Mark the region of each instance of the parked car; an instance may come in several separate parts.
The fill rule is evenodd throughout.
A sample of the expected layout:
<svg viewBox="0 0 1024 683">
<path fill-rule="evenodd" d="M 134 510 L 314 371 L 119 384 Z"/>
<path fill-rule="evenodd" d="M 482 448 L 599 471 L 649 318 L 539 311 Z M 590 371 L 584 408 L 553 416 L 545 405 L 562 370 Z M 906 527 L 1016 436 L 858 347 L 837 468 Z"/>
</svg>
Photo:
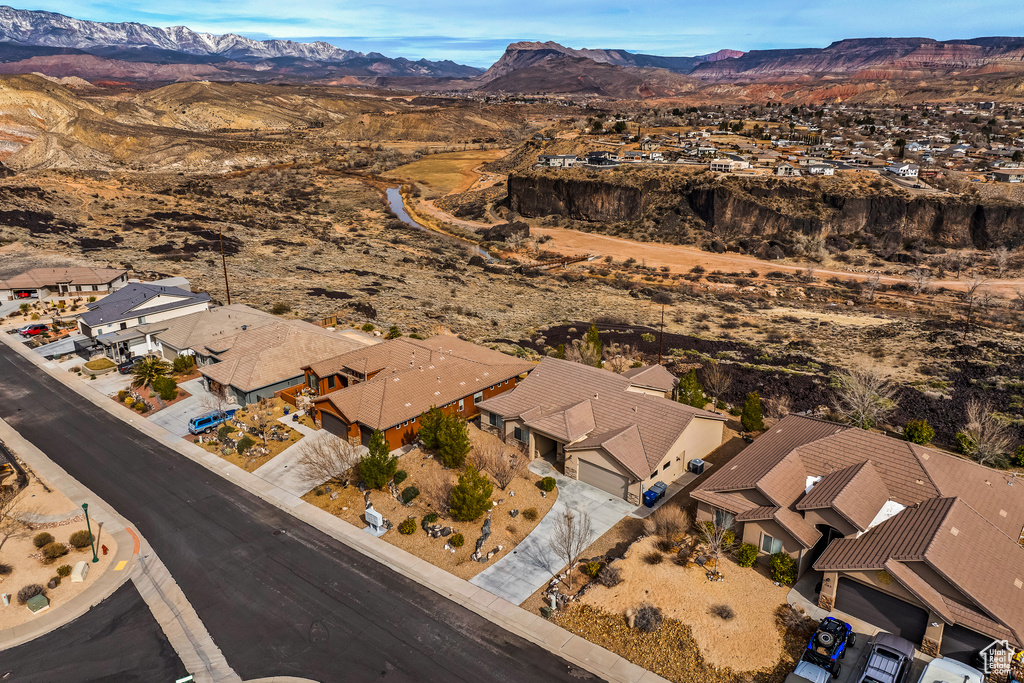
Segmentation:
<svg viewBox="0 0 1024 683">
<path fill-rule="evenodd" d="M 48 330 L 48 325 L 44 324 L 31 324 L 19 329 L 18 331 L 23 337 L 35 336 L 45 332 Z"/>
<path fill-rule="evenodd" d="M 188 428 L 190 433 L 194 435 L 202 433 L 211 433 L 215 428 L 231 419 L 235 414 L 237 409 L 232 409 L 221 412 L 213 412 L 191 419 Z"/>
<path fill-rule="evenodd" d="M 871 642 L 865 666 L 855 683 L 904 683 L 908 675 L 913 662 L 915 649 L 914 644 L 902 638 L 886 632 L 879 632 Z"/>
<path fill-rule="evenodd" d="M 126 374 L 131 374 L 136 365 L 137 365 L 144 359 L 141 357 L 133 356 L 118 364 L 117 368 L 119 373 L 123 375 Z"/>
<path fill-rule="evenodd" d="M 928 663 L 917 683 L 982 683 L 986 680 L 984 674 L 976 669 L 951 659 L 943 658 L 937 658 Z"/>
<path fill-rule="evenodd" d="M 840 660 L 844 658 L 848 647 L 853 647 L 856 642 L 856 635 L 853 631 L 851 625 L 831 617 L 827 617 L 820 622 L 801 659 L 829 671 L 833 678 L 838 678 L 841 671 Z"/>
<path fill-rule="evenodd" d="M 799 661 L 793 673 L 789 674 L 783 683 L 828 683 L 831 676 L 830 672 L 816 665 L 806 661 Z"/>
<path fill-rule="evenodd" d="M 664 482 L 658 481 L 649 488 L 643 495 L 643 502 L 646 507 L 651 508 L 662 498 L 665 496 L 667 490 L 667 486 Z"/>
</svg>

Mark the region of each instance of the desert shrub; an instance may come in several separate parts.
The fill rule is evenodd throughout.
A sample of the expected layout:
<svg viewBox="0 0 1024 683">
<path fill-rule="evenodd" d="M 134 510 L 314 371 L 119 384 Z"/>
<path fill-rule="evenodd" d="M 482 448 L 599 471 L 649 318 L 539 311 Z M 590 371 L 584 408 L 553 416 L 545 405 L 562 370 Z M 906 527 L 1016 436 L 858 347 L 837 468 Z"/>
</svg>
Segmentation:
<svg viewBox="0 0 1024 683">
<path fill-rule="evenodd" d="M 776 619 L 780 627 L 787 632 L 799 634 L 804 633 L 809 636 L 817 627 L 818 622 L 812 619 L 802 611 L 786 603 L 784 603 L 777 608 L 775 614 Z"/>
<path fill-rule="evenodd" d="M 458 482 L 452 489 L 449 500 L 449 509 L 453 518 L 459 521 L 472 521 L 477 519 L 487 510 L 491 508 L 490 498 L 493 491 L 493 486 L 487 478 L 470 465 L 464 473 L 459 476 Z"/>
<path fill-rule="evenodd" d="M 660 539 L 655 543 L 656 547 L 659 551 L 664 553 L 671 552 L 673 548 L 673 542 L 667 539 Z"/>
<path fill-rule="evenodd" d="M 597 573 L 597 579 L 600 584 L 607 587 L 614 587 L 622 582 L 621 571 L 616 567 L 606 565 Z"/>
<path fill-rule="evenodd" d="M 743 543 L 737 551 L 736 555 L 738 563 L 741 567 L 753 567 L 757 560 L 758 554 L 758 549 L 755 545 L 747 543 Z"/>
<path fill-rule="evenodd" d="M 685 546 L 677 552 L 674 562 L 678 565 L 685 567 L 689 564 L 693 552 L 693 548 Z"/>
<path fill-rule="evenodd" d="M 170 401 L 175 399 L 178 393 L 177 382 L 173 378 L 167 377 L 163 377 L 152 380 L 152 387 L 163 401 Z"/>
<path fill-rule="evenodd" d="M 124 403 L 126 399 L 128 396 L 128 392 L 125 390 L 122 390 L 118 391 L 117 396 L 119 402 Z"/>
<path fill-rule="evenodd" d="M 17 600 L 20 604 L 24 604 L 37 595 L 43 594 L 45 590 L 42 585 L 36 584 L 32 584 L 22 587 L 17 594 Z"/>
<path fill-rule="evenodd" d="M 539 484 L 541 489 L 546 492 L 550 492 L 554 490 L 556 486 L 556 480 L 552 477 L 544 477 Z"/>
<path fill-rule="evenodd" d="M 407 472 L 403 470 L 399 470 L 394 473 L 393 481 L 396 486 L 401 484 L 408 476 Z"/>
<path fill-rule="evenodd" d="M 764 428 L 760 397 L 756 391 L 747 395 L 743 407 L 741 417 L 741 423 L 744 430 L 749 432 L 762 431 Z"/>
<path fill-rule="evenodd" d="M 521 514 L 524 519 L 531 522 L 536 521 L 539 515 L 539 514 L 536 508 L 530 507 L 532 508 L 527 508 L 521 511 Z"/>
<path fill-rule="evenodd" d="M 147 408 L 146 404 L 141 401 L 136 401 L 132 406 L 132 408 L 140 412 L 144 412 Z"/>
<path fill-rule="evenodd" d="M 664 561 L 664 556 L 659 552 L 654 551 L 647 554 L 643 556 L 643 560 L 646 564 L 651 565 L 655 565 L 660 564 Z"/>
<path fill-rule="evenodd" d="M 70 575 L 72 571 L 72 567 L 66 564 L 58 567 L 56 571 L 58 576 L 62 578 L 66 578 Z"/>
<path fill-rule="evenodd" d="M 174 359 L 172 364 L 174 371 L 180 374 L 185 374 L 189 372 L 194 368 L 195 364 L 194 356 L 190 355 L 177 355 Z"/>
<path fill-rule="evenodd" d="M 453 547 L 458 548 L 464 546 L 465 540 L 463 534 L 459 533 L 454 533 L 449 540 L 449 544 Z"/>
<path fill-rule="evenodd" d="M 33 537 L 33 543 L 36 548 L 41 548 L 54 542 L 54 538 L 51 533 L 45 532 L 41 532 Z"/>
<path fill-rule="evenodd" d="M 729 547 L 735 545 L 735 532 L 730 529 L 724 532 L 722 536 L 722 543 L 723 547 Z"/>
<path fill-rule="evenodd" d="M 1013 456 L 1011 456 L 1011 464 L 1016 467 L 1024 467 L 1024 445 L 1019 446 Z"/>
<path fill-rule="evenodd" d="M 401 493 L 401 499 L 404 504 L 408 504 L 418 496 L 420 492 L 415 486 L 409 486 L 404 489 Z"/>
<path fill-rule="evenodd" d="M 935 435 L 934 429 L 923 419 L 916 419 L 908 422 L 905 426 L 903 431 L 905 439 L 912 443 L 923 445 L 931 442 Z"/>
<path fill-rule="evenodd" d="M 976 443 L 970 435 L 963 431 L 960 431 L 955 434 L 956 450 L 961 454 L 969 456 L 973 454 L 977 447 Z"/>
<path fill-rule="evenodd" d="M 657 630 L 661 627 L 663 619 L 661 609 L 653 605 L 644 603 L 636 611 L 634 619 L 634 626 L 638 629 L 645 632 L 653 632 Z"/>
<path fill-rule="evenodd" d="M 12 565 L 6 563 L 0 562 L 0 576 L 6 576 L 10 575 L 13 571 Z"/>
<path fill-rule="evenodd" d="M 227 424 L 223 424 L 217 431 L 217 437 L 219 441 L 223 441 L 231 435 L 235 428 Z"/>
<path fill-rule="evenodd" d="M 733 619 L 736 615 L 734 609 L 730 606 L 726 604 L 717 604 L 709 608 L 709 613 L 726 621 Z"/>
<path fill-rule="evenodd" d="M 385 336 L 385 339 L 393 339 L 398 338 L 402 336 L 400 329 L 396 326 L 391 326 Z"/>
<path fill-rule="evenodd" d="M 62 543 L 56 542 L 52 542 L 42 548 L 43 557 L 47 560 L 54 560 L 67 554 L 69 549 Z"/>
<path fill-rule="evenodd" d="M 657 536 L 669 540 L 674 540 L 689 528 L 689 517 L 678 505 L 665 504 L 644 520 L 643 526 L 645 531 L 648 535 Z"/>
<path fill-rule="evenodd" d="M 792 585 L 796 580 L 796 564 L 792 557 L 784 552 L 780 552 L 771 554 L 769 564 L 770 572 L 772 580 L 785 585 Z"/>
<path fill-rule="evenodd" d="M 69 543 L 75 548 L 81 549 L 90 546 L 92 541 L 91 535 L 88 530 L 80 530 L 71 534 L 69 538 Z"/>
<path fill-rule="evenodd" d="M 370 323 L 367 323 L 362 326 L 361 330 L 367 333 L 373 332 L 375 328 L 375 326 Z"/>
<path fill-rule="evenodd" d="M 315 496 L 322 496 L 325 494 L 325 490 L 323 486 L 318 486 L 313 491 Z"/>
<path fill-rule="evenodd" d="M 401 534 L 405 535 L 409 535 L 413 534 L 416 530 L 417 526 L 415 518 L 409 518 L 400 523 L 398 529 Z"/>
<path fill-rule="evenodd" d="M 236 447 L 236 451 L 240 456 L 246 451 L 255 445 L 255 441 L 247 435 L 245 435 L 237 442 Z"/>
<path fill-rule="evenodd" d="M 601 563 L 593 561 L 592 562 L 588 562 L 582 565 L 581 570 L 584 574 L 592 578 L 597 576 L 601 569 Z"/>
<path fill-rule="evenodd" d="M 277 302 L 271 307 L 270 312 L 275 315 L 282 315 L 291 311 L 291 307 L 287 303 L 281 302 Z"/>
<path fill-rule="evenodd" d="M 438 521 L 439 517 L 437 513 L 428 513 L 423 519 L 424 523 L 429 524 L 433 524 Z"/>
</svg>

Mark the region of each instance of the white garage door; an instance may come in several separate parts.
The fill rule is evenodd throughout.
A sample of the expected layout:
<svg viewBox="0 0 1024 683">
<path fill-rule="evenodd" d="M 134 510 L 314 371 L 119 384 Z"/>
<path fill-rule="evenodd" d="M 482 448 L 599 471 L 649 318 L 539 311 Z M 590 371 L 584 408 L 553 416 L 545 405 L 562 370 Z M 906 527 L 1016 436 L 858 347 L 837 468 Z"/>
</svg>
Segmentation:
<svg viewBox="0 0 1024 683">
<path fill-rule="evenodd" d="M 580 480 L 622 498 L 626 498 L 629 483 L 627 478 L 616 473 L 580 459 L 578 475 Z"/>
</svg>

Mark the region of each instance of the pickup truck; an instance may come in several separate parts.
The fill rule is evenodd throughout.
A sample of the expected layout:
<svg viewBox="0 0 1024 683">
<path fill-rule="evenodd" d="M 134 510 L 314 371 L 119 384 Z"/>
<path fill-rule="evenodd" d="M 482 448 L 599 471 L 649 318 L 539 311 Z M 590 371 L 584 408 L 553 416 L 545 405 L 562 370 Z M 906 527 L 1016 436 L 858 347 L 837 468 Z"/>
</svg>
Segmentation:
<svg viewBox="0 0 1024 683">
<path fill-rule="evenodd" d="M 855 679 L 857 683 L 905 683 L 914 659 L 915 648 L 914 644 L 902 638 L 886 632 L 879 632 L 870 644 L 867 660 L 859 677 Z"/>
<path fill-rule="evenodd" d="M 237 409 L 232 409 L 220 412 L 213 412 L 194 418 L 189 421 L 188 429 L 191 434 L 196 435 L 202 433 L 207 434 L 211 432 L 220 425 L 231 419 L 234 415 Z"/>
</svg>

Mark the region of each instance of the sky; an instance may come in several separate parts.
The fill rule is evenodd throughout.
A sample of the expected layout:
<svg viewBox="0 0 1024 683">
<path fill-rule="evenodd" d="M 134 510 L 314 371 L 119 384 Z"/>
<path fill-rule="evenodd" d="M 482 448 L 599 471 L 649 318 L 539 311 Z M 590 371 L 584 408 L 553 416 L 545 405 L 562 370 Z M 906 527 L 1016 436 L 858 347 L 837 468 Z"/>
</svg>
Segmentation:
<svg viewBox="0 0 1024 683">
<path fill-rule="evenodd" d="M 238 34 L 258 39 L 324 40 L 345 49 L 379 52 L 391 57 L 447 59 L 484 68 L 498 59 L 508 44 L 519 40 L 554 41 L 573 48 L 615 48 L 667 56 L 692 56 L 725 48 L 742 50 L 825 46 L 836 40 L 855 37 L 918 36 L 942 40 L 997 35 L 1024 35 L 1024 0 L 735 0 L 713 3 L 702 0 L 651 0 L 646 2 L 558 0 L 441 0 L 430 3 L 413 0 L 231 0 L 191 0 L 171 3 L 152 0 L 44 0 L 33 5 L 15 5 L 20 9 L 48 10 L 91 21 L 134 21 L 156 26 L 183 25 L 197 31 Z"/>
</svg>

